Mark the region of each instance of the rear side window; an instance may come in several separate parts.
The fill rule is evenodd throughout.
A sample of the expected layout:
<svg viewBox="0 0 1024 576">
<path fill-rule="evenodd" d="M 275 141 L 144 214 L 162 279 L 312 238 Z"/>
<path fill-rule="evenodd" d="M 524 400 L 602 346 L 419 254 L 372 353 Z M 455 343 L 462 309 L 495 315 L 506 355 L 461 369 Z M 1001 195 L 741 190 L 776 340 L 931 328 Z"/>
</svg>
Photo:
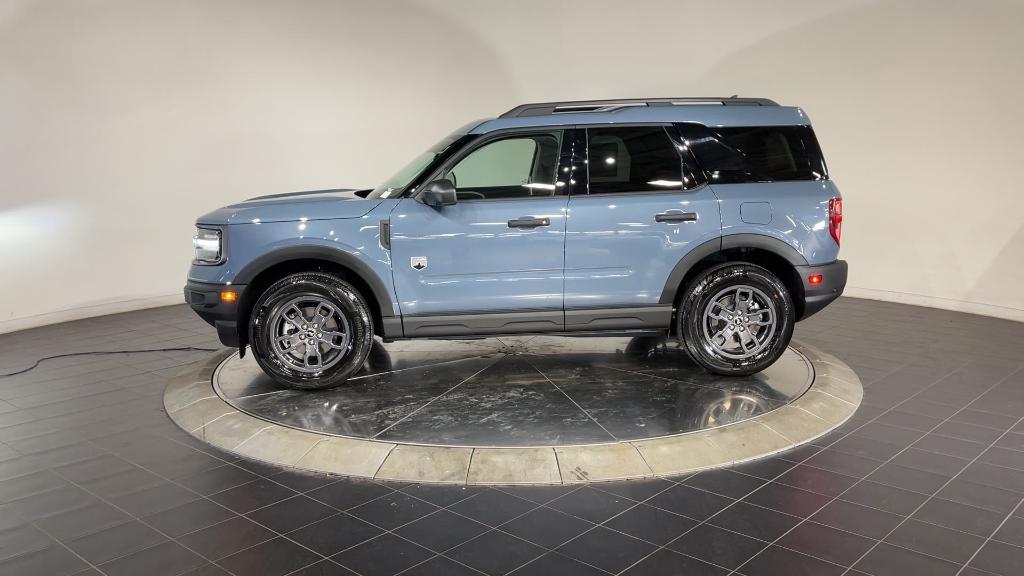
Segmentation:
<svg viewBox="0 0 1024 576">
<path fill-rule="evenodd" d="M 712 184 L 720 183 L 764 182 L 827 179 L 827 172 L 821 152 L 812 129 L 806 126 L 709 128 L 701 125 L 685 124 L 679 126 L 680 132 Z"/>
<path fill-rule="evenodd" d="M 682 162 L 677 149 L 662 126 L 644 126 L 640 127 L 625 127 L 591 128 L 587 130 L 589 189 L 590 194 L 682 190 Z"/>
</svg>

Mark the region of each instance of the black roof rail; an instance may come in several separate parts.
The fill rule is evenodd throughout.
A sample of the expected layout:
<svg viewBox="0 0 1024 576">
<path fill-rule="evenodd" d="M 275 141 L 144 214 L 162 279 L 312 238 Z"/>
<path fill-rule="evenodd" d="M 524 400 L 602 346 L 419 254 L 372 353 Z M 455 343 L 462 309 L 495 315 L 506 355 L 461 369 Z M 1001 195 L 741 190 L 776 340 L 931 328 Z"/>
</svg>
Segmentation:
<svg viewBox="0 0 1024 576">
<path fill-rule="evenodd" d="M 670 98 L 643 98 L 573 101 L 538 103 L 531 103 L 520 105 L 506 112 L 498 117 L 503 118 L 547 115 L 559 113 L 608 111 L 626 107 L 686 105 L 707 104 L 755 106 L 779 106 L 775 101 L 764 98 L 751 98 L 734 96 L 728 97 L 692 97 Z"/>
</svg>

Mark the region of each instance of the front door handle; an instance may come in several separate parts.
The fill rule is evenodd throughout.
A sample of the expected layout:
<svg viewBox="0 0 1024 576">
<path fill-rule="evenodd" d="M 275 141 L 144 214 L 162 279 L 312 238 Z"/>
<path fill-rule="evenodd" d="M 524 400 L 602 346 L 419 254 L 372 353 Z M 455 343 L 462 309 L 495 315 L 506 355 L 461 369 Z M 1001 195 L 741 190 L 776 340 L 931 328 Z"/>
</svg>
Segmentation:
<svg viewBox="0 0 1024 576">
<path fill-rule="evenodd" d="M 669 212 L 659 213 L 655 215 L 656 222 L 666 222 L 670 223 L 677 222 L 694 222 L 698 220 L 698 214 L 694 212 L 668 211 Z"/>
<path fill-rule="evenodd" d="M 508 228 L 530 228 L 550 225 L 550 219 L 546 217 L 542 218 L 524 217 L 513 219 L 508 221 Z"/>
</svg>

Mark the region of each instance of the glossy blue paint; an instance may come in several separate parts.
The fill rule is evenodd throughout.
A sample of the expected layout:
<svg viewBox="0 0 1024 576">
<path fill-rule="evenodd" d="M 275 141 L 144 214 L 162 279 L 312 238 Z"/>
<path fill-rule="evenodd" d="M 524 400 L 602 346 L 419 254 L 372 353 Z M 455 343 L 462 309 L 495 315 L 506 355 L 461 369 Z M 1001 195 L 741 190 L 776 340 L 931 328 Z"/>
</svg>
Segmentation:
<svg viewBox="0 0 1024 576">
<path fill-rule="evenodd" d="M 539 310 L 561 310 L 564 256 L 566 196 L 497 200 L 469 200 L 441 208 L 430 207 L 412 198 L 403 199 L 391 216 L 391 235 L 395 289 L 403 315 L 432 315 L 462 313 Z M 532 228 L 509 228 L 508 221 L 524 217 L 549 219 L 551 225 Z M 412 258 L 427 258 L 427 267 L 419 271 L 411 266 Z"/>
<path fill-rule="evenodd" d="M 758 234 L 781 240 L 793 248 L 806 259 L 808 264 L 814 265 L 830 263 L 837 259 L 839 247 L 828 233 L 828 200 L 841 195 L 832 181 L 791 181 L 783 182 L 710 185 L 720 202 L 723 236 L 734 234 Z M 765 224 L 744 222 L 741 212 L 741 205 L 750 202 L 766 202 L 770 204 L 771 220 Z"/>
<path fill-rule="evenodd" d="M 676 264 L 695 246 L 719 236 L 721 231 L 718 203 L 709 185 L 692 191 L 605 194 L 589 196 L 574 196 L 570 199 L 566 239 L 565 309 L 657 305 L 666 282 Z M 698 220 L 689 222 L 656 222 L 656 213 L 695 212 Z"/>
<path fill-rule="evenodd" d="M 380 200 L 366 200 L 355 195 L 353 190 L 327 190 L 323 191 L 265 196 L 251 199 L 215 210 L 199 218 L 196 223 L 217 225 L 240 224 L 356 218 L 364 215 L 377 206 Z"/>
</svg>

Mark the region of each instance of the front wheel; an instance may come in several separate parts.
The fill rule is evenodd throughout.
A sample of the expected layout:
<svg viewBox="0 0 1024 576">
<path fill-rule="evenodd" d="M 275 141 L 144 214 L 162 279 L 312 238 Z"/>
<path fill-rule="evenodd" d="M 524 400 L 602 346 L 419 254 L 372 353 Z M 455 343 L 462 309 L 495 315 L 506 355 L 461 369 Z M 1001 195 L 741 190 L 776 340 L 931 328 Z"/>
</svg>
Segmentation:
<svg viewBox="0 0 1024 576">
<path fill-rule="evenodd" d="M 787 288 L 773 273 L 757 265 L 733 262 L 719 265 L 704 272 L 686 288 L 677 313 L 677 331 L 689 355 L 695 363 L 712 373 L 724 375 L 749 375 L 767 368 L 781 356 L 791 340 L 795 318 L 793 303 Z"/>
<path fill-rule="evenodd" d="M 307 390 L 328 388 L 340 385 L 361 368 L 373 344 L 373 327 L 368 308 L 362 297 L 351 285 L 336 277 L 318 271 L 287 276 L 266 289 L 255 304 L 249 326 L 251 347 L 258 364 L 275 382 L 290 388 Z"/>
</svg>

